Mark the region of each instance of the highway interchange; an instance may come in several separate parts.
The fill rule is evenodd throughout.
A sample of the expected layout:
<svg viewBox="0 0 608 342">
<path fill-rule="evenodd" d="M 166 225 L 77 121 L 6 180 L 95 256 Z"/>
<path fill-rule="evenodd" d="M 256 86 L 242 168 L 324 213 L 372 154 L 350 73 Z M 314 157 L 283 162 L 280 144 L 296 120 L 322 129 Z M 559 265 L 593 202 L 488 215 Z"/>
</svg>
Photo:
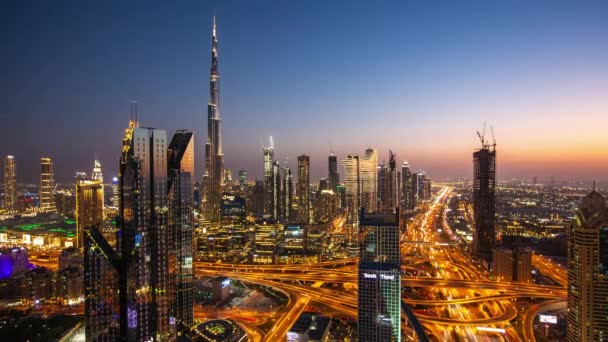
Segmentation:
<svg viewBox="0 0 608 342">
<path fill-rule="evenodd" d="M 402 287 L 425 292 L 425 296 L 403 296 L 403 302 L 410 306 L 430 337 L 440 341 L 458 340 L 481 341 L 534 341 L 533 322 L 536 315 L 544 311 L 562 308 L 566 301 L 566 271 L 546 258 L 534 255 L 533 266 L 557 282 L 560 286 L 546 286 L 534 284 L 498 282 L 491 280 L 459 247 L 440 241 L 438 231 L 444 231 L 451 234 L 443 213 L 447 208 L 447 202 L 452 193 L 452 187 L 443 187 L 433 201 L 422 206 L 419 212 L 411 221 L 402 237 L 402 251 L 403 265 L 407 267 L 424 264 L 434 270 L 433 275 L 402 276 Z M 275 341 L 284 339 L 291 326 L 309 304 L 320 304 L 341 315 L 357 318 L 357 279 L 356 258 L 351 258 L 304 265 L 251 265 L 195 262 L 195 273 L 197 277 L 225 276 L 246 282 L 269 286 L 284 292 L 289 298 L 288 304 L 275 312 L 260 315 L 255 313 L 231 309 L 213 313 L 215 317 L 233 318 L 246 330 L 252 341 Z M 415 340 L 414 333 L 404 317 L 402 327 L 407 339 Z M 198 318 L 210 317 L 209 312 L 197 309 L 195 313 Z M 260 329 L 270 319 L 273 326 L 266 332 Z M 529 305 L 520 307 L 518 300 L 528 301 Z M 522 322 L 514 327 L 513 322 Z"/>
</svg>

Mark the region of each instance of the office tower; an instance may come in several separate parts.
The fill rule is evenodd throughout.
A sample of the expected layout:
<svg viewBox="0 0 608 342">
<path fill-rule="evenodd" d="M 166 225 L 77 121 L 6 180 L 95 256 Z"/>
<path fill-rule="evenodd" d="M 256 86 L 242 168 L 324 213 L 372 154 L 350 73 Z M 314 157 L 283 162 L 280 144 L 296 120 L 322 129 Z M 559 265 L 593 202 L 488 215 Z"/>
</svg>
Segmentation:
<svg viewBox="0 0 608 342">
<path fill-rule="evenodd" d="M 281 169 L 280 165 L 278 161 L 274 161 L 272 167 L 272 208 L 271 215 L 275 220 L 279 220 L 283 218 L 283 209 L 281 205 L 283 201 L 282 190 L 283 183 L 281 175 Z"/>
<path fill-rule="evenodd" d="M 273 210 L 273 175 L 274 153 L 274 148 L 272 142 L 272 136 L 270 142 L 270 146 L 264 147 L 263 151 L 264 155 L 264 194 L 265 198 L 264 199 L 264 213 L 271 215 Z"/>
<path fill-rule="evenodd" d="M 40 207 L 41 211 L 46 212 L 52 212 L 56 211 L 55 203 L 53 198 L 54 184 L 54 173 L 52 160 L 49 158 L 41 158 L 41 165 L 40 188 Z"/>
<path fill-rule="evenodd" d="M 339 184 L 340 180 L 339 174 L 337 170 L 337 157 L 335 153 L 331 152 L 328 158 L 328 173 L 329 189 L 335 192 L 336 190 L 336 186 Z"/>
<path fill-rule="evenodd" d="M 265 185 L 264 181 L 256 180 L 253 189 L 253 212 L 257 214 L 263 214 L 265 211 Z"/>
<path fill-rule="evenodd" d="M 245 187 L 247 182 L 247 171 L 245 170 L 239 170 L 239 184 L 241 187 Z"/>
<path fill-rule="evenodd" d="M 382 165 L 378 165 L 377 171 L 378 187 L 378 212 L 384 213 L 388 213 L 390 209 L 389 202 L 390 202 L 389 198 L 389 189 L 388 191 L 390 181 L 388 173 L 388 166 L 384 164 L 380 164 Z"/>
<path fill-rule="evenodd" d="M 254 248 L 252 255 L 252 261 L 258 263 L 270 264 L 276 262 L 279 249 L 282 244 L 283 234 L 283 225 L 271 219 L 257 221 L 255 225 Z"/>
<path fill-rule="evenodd" d="M 16 210 L 17 204 L 16 171 L 16 165 L 14 157 L 11 155 L 6 155 L 4 162 L 4 174 L 5 196 L 5 209 L 10 210 Z"/>
<path fill-rule="evenodd" d="M 287 167 L 283 167 L 283 207 L 284 217 L 285 221 L 290 221 L 293 217 L 292 200 L 293 202 L 293 182 L 291 169 Z"/>
<path fill-rule="evenodd" d="M 500 281 L 504 281 L 509 282 L 513 280 L 514 270 L 514 264 L 515 260 L 513 251 L 511 249 L 501 248 L 497 248 L 493 250 L 493 274 L 496 279 Z"/>
<path fill-rule="evenodd" d="M 97 180 L 101 182 L 103 185 L 103 176 L 101 166 L 101 164 L 99 160 L 95 160 L 91 178 L 93 180 Z"/>
<path fill-rule="evenodd" d="M 377 158 L 377 150 L 368 147 L 360 161 L 361 187 L 361 205 L 365 210 L 367 212 L 372 213 L 377 211 L 377 189 L 378 185 L 377 176 L 377 169 L 378 165 Z"/>
<path fill-rule="evenodd" d="M 348 155 L 346 159 L 341 162 L 344 168 L 344 185 L 346 216 L 346 223 L 348 239 L 349 243 L 355 243 L 357 238 L 359 213 L 361 205 L 361 199 L 360 160 L 358 155 Z"/>
<path fill-rule="evenodd" d="M 360 238 L 359 247 L 358 286 L 358 337 L 360 341 L 401 341 L 401 288 L 400 269 L 401 265 L 400 246 L 399 213 L 393 214 L 383 214 L 367 215 L 362 209 L 361 213 L 359 234 Z"/>
<path fill-rule="evenodd" d="M 400 174 L 401 178 L 400 185 L 401 183 L 401 194 L 400 199 L 401 205 L 401 209 L 408 212 L 413 211 L 415 207 L 412 188 L 412 174 L 408 162 L 404 161 L 402 165 Z"/>
<path fill-rule="evenodd" d="M 167 136 L 165 131 L 151 128 L 139 128 L 135 121 L 130 121 L 123 140 L 120 164 L 120 196 L 121 200 L 117 224 L 119 229 L 116 250 L 114 250 L 94 225 L 86 230 L 85 245 L 90 238 L 92 243 L 102 250 L 104 255 L 118 273 L 120 336 L 126 341 L 157 340 L 173 339 L 175 335 L 175 320 L 170 320 L 171 304 L 170 279 L 168 269 L 169 256 L 167 252 L 169 248 L 167 193 L 168 180 L 167 175 Z M 88 312 L 95 317 L 96 310 Z"/>
<path fill-rule="evenodd" d="M 207 141 L 205 145 L 205 162 L 203 211 L 206 219 L 213 220 L 219 219 L 219 208 L 221 199 L 224 168 L 224 157 L 222 149 L 221 136 L 220 100 L 219 95 L 219 82 L 220 76 L 218 66 L 218 51 L 216 31 L 215 15 L 213 21 L 212 46 L 212 59 L 210 81 L 210 98 L 208 106 L 208 132 Z"/>
<path fill-rule="evenodd" d="M 532 251 L 529 249 L 523 248 L 519 248 L 514 251 L 514 262 L 513 281 L 522 282 L 532 282 Z"/>
<path fill-rule="evenodd" d="M 583 198 L 581 205 L 568 229 L 568 311 L 567 318 L 568 322 L 567 341 L 572 342 L 606 341 L 608 337 L 608 210 L 605 198 L 594 190 Z"/>
<path fill-rule="evenodd" d="M 112 180 L 112 186 L 111 184 L 112 190 L 112 206 L 118 208 L 119 206 L 119 182 L 118 177 L 113 177 Z"/>
<path fill-rule="evenodd" d="M 168 247 L 169 287 L 173 296 L 172 301 L 171 317 L 175 317 L 176 323 L 189 328 L 194 324 L 193 311 L 194 298 L 193 285 L 193 208 L 194 146 L 194 137 L 192 132 L 184 131 L 177 131 L 170 142 L 168 150 L 168 193 L 169 213 L 168 217 L 169 225 Z"/>
<path fill-rule="evenodd" d="M 76 181 L 76 248 L 84 248 L 84 239 L 85 229 L 93 225 L 100 225 L 103 221 L 104 216 L 103 213 L 104 208 L 103 201 L 103 185 L 100 180 L 87 179 L 86 177 L 79 177 Z"/>
<path fill-rule="evenodd" d="M 239 196 L 231 195 L 233 194 L 224 193 L 222 197 L 221 212 L 222 219 L 221 221 L 222 225 L 241 225 L 245 222 L 246 214 L 246 200 Z"/>
<path fill-rule="evenodd" d="M 422 173 L 416 172 L 418 173 L 413 173 L 411 176 L 411 190 L 412 192 L 411 201 L 414 208 L 417 206 L 420 199 L 421 187 L 420 188 L 421 182 Z"/>
<path fill-rule="evenodd" d="M 334 217 L 337 211 L 338 205 L 338 201 L 337 196 L 335 192 L 329 189 L 325 189 L 320 191 L 319 195 L 316 202 L 315 217 L 315 221 L 318 223 L 323 223 L 331 221 Z"/>
<path fill-rule="evenodd" d="M 495 144 L 491 146 L 484 143 L 481 149 L 473 153 L 473 171 L 474 175 L 473 194 L 473 206 L 475 227 L 472 246 L 472 254 L 477 257 L 482 258 L 490 264 L 495 243 L 495 196 L 496 174 L 496 155 Z"/>
<path fill-rule="evenodd" d="M 319 182 L 318 191 L 319 192 L 330 189 L 330 187 L 329 182 L 327 178 L 321 178 Z"/>
<path fill-rule="evenodd" d="M 311 219 L 310 214 L 310 161 L 309 156 L 305 155 L 299 155 L 298 158 L 298 178 L 297 187 L 299 218 L 299 222 L 306 224 L 310 223 Z"/>
<path fill-rule="evenodd" d="M 396 158 L 396 154 L 389 150 L 388 179 L 387 186 L 388 184 L 386 200 L 389 203 L 384 205 L 389 209 L 385 212 L 391 213 L 398 207 L 398 203 L 399 197 L 397 183 Z"/>
</svg>

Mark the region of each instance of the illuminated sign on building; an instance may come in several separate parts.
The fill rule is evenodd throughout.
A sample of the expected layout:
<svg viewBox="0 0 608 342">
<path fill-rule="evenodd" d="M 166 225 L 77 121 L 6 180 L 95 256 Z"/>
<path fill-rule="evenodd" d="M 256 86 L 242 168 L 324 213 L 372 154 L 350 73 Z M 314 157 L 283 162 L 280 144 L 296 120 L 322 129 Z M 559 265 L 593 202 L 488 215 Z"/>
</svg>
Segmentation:
<svg viewBox="0 0 608 342">
<path fill-rule="evenodd" d="M 230 285 L 231 281 L 230 279 L 224 279 L 221 284 L 222 288 L 225 288 Z"/>
<path fill-rule="evenodd" d="M 539 317 L 540 324 L 541 323 L 546 323 L 553 324 L 557 324 L 557 316 L 551 315 L 542 315 L 542 313 Z"/>
<path fill-rule="evenodd" d="M 377 279 L 377 275 L 375 274 L 363 273 L 364 278 Z"/>
<path fill-rule="evenodd" d="M 389 280 L 394 281 L 395 279 L 395 275 L 391 275 L 381 274 L 380 277 L 383 280 Z"/>
</svg>

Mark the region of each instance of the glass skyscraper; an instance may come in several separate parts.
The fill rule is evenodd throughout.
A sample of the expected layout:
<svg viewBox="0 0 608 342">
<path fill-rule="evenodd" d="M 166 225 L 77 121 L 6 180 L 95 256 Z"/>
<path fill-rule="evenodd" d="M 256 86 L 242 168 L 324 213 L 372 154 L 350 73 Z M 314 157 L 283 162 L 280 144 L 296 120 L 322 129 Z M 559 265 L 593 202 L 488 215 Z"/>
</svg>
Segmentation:
<svg viewBox="0 0 608 342">
<path fill-rule="evenodd" d="M 362 209 L 359 225 L 359 254 L 358 277 L 358 337 L 360 341 L 372 342 L 377 341 L 401 341 L 401 289 L 400 268 L 401 264 L 400 247 L 399 213 L 393 214 L 365 214 Z"/>
<path fill-rule="evenodd" d="M 496 153 L 494 145 L 491 149 L 489 145 L 483 145 L 481 149 L 473 153 L 473 170 L 474 174 L 473 193 L 473 205 L 475 228 L 472 246 L 472 254 L 477 257 L 481 258 L 490 263 L 495 244 L 495 201 L 496 173 Z"/>
</svg>

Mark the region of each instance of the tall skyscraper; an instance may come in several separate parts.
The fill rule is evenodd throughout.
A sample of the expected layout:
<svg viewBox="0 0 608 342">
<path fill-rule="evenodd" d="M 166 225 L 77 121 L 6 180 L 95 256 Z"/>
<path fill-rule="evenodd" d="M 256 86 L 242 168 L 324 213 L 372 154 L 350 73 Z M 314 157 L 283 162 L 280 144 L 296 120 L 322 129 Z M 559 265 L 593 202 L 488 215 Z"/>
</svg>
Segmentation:
<svg viewBox="0 0 608 342">
<path fill-rule="evenodd" d="M 567 340 L 573 342 L 608 341 L 608 210 L 605 198 L 594 190 L 583 198 L 582 204 L 568 230 L 568 319 Z"/>
<path fill-rule="evenodd" d="M 93 225 L 100 225 L 103 221 L 103 212 L 104 208 L 103 195 L 103 184 L 98 180 L 94 180 L 83 178 L 78 178 L 76 182 L 76 247 L 80 248 L 84 248 L 84 230 Z"/>
<path fill-rule="evenodd" d="M 239 184 L 242 188 L 243 187 L 247 184 L 247 171 L 245 170 L 239 170 Z"/>
<path fill-rule="evenodd" d="M 56 211 L 55 202 L 53 196 L 54 186 L 54 172 L 52 160 L 49 158 L 41 158 L 41 165 L 40 188 L 40 209 L 44 212 L 52 212 Z"/>
<path fill-rule="evenodd" d="M 169 262 L 169 237 L 167 195 L 168 180 L 167 175 L 167 136 L 165 131 L 151 128 L 139 128 L 135 121 L 131 121 L 125 132 L 120 163 L 120 195 L 121 201 L 117 223 L 119 230 L 118 235 L 117 250 L 113 249 L 95 226 L 86 230 L 85 244 L 89 237 L 92 244 L 103 250 L 103 254 L 118 273 L 120 335 L 125 341 L 160 340 L 175 339 L 175 320 L 170 317 L 173 297 L 170 291 Z M 92 309 L 84 320 L 95 320 L 96 311 Z"/>
<path fill-rule="evenodd" d="M 5 196 L 5 209 L 10 210 L 15 210 L 17 206 L 16 169 L 16 165 L 14 157 L 11 155 L 6 155 L 4 162 L 4 174 Z"/>
<path fill-rule="evenodd" d="M 273 183 L 274 181 L 273 176 L 274 154 L 274 148 L 272 142 L 272 136 L 270 139 L 270 146 L 264 147 L 263 151 L 264 163 L 264 213 L 271 215 L 273 211 Z"/>
<path fill-rule="evenodd" d="M 101 182 L 103 185 L 103 176 L 101 166 L 101 164 L 99 160 L 95 160 L 94 163 L 93 172 L 92 170 L 91 179 L 93 180 L 97 180 Z"/>
<path fill-rule="evenodd" d="M 193 194 L 194 160 L 194 138 L 192 132 L 184 131 L 177 131 L 170 142 L 168 152 L 168 164 L 169 238 L 167 251 L 169 260 L 168 262 L 171 292 L 175 293 L 170 317 L 174 317 L 178 324 L 188 327 L 194 325 L 193 308 L 194 299 L 193 284 Z"/>
<path fill-rule="evenodd" d="M 359 247 L 358 284 L 358 336 L 360 341 L 401 341 L 401 288 L 400 269 L 401 265 L 400 246 L 399 216 L 398 209 L 396 214 L 384 214 L 366 215 L 362 210 L 361 214 L 359 234 L 360 238 Z"/>
<path fill-rule="evenodd" d="M 120 190 L 118 177 L 113 177 L 112 182 L 112 206 L 118 209 L 120 200 L 119 196 Z"/>
<path fill-rule="evenodd" d="M 401 205 L 400 207 L 402 211 L 406 211 L 408 212 L 413 211 L 415 207 L 412 188 L 412 175 L 408 161 L 404 161 L 402 165 L 400 174 L 401 178 L 400 185 L 401 183 L 401 190 L 400 201 Z"/>
<path fill-rule="evenodd" d="M 310 160 L 308 155 L 299 155 L 298 158 L 298 180 L 297 187 L 299 218 L 299 222 L 306 224 L 310 223 L 311 219 L 310 214 Z"/>
<path fill-rule="evenodd" d="M 360 160 L 358 155 L 348 155 L 346 159 L 341 162 L 344 167 L 344 177 L 345 197 L 346 219 L 347 234 L 349 243 L 352 244 L 357 242 L 359 212 L 361 205 L 361 191 L 360 168 Z"/>
<path fill-rule="evenodd" d="M 272 207 L 271 214 L 274 219 L 279 220 L 283 218 L 283 214 L 282 201 L 283 203 L 282 188 L 283 184 L 280 165 L 278 161 L 274 161 L 272 167 Z"/>
<path fill-rule="evenodd" d="M 482 258 L 490 264 L 495 244 L 495 197 L 496 175 L 496 155 L 495 144 L 491 146 L 487 144 L 483 144 L 481 149 L 473 153 L 473 170 L 474 174 L 473 193 L 473 204 L 475 229 L 472 246 L 472 254 L 477 257 Z"/>
<path fill-rule="evenodd" d="M 210 82 L 210 98 L 208 106 L 208 130 L 207 141 L 205 145 L 205 162 L 203 212 L 207 219 L 211 220 L 215 220 L 219 219 L 219 212 L 222 190 L 224 163 L 224 158 L 221 141 L 221 122 L 220 111 L 219 82 L 220 76 L 218 66 L 218 52 L 215 17 L 214 15 L 213 22 L 212 45 L 212 56 Z"/>
<path fill-rule="evenodd" d="M 291 169 L 287 167 L 283 167 L 283 204 L 284 218 L 287 223 L 293 218 L 292 206 L 293 194 L 293 182 Z"/>
<path fill-rule="evenodd" d="M 328 158 L 328 178 L 330 190 L 336 192 L 336 186 L 339 184 L 340 180 L 339 174 L 337 170 L 337 157 L 335 153 L 331 152 Z"/>
<path fill-rule="evenodd" d="M 377 151 L 371 148 L 367 148 L 360 162 L 361 184 L 361 206 L 369 213 L 373 213 L 377 211 L 378 202 L 377 193 L 378 182 L 377 179 L 378 176 L 377 171 L 378 164 Z"/>
</svg>

